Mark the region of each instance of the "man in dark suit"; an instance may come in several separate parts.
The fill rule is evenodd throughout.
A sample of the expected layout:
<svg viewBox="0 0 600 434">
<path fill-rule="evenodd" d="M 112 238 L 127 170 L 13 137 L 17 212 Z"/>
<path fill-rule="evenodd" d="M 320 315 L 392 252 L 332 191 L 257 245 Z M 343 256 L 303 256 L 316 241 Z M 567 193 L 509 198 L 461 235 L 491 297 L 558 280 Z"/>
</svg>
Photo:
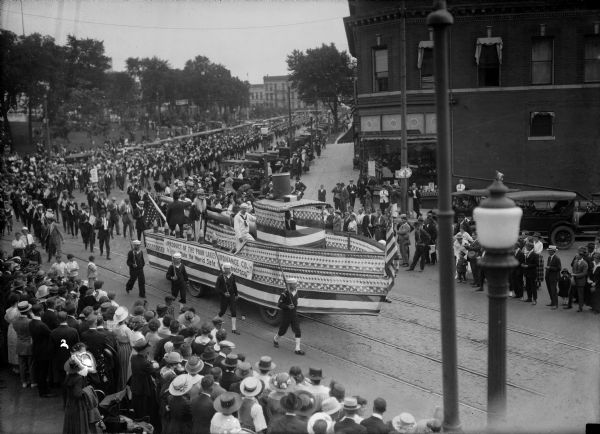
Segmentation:
<svg viewBox="0 0 600 434">
<path fill-rule="evenodd" d="M 59 326 L 59 322 L 57 317 L 57 313 L 55 309 L 55 300 L 48 299 L 45 304 L 46 308 L 40 319 L 52 330 Z"/>
<path fill-rule="evenodd" d="M 533 250 L 534 244 L 527 242 L 525 246 L 524 255 L 525 259 L 521 266 L 523 268 L 525 280 L 527 296 L 526 302 L 531 302 L 535 305 L 537 302 L 537 279 L 538 255 Z"/>
<path fill-rule="evenodd" d="M 146 225 L 144 215 L 145 217 L 144 201 L 138 201 L 136 206 L 133 211 L 133 217 L 135 220 L 135 226 L 137 234 L 137 239 L 141 241 L 143 231 L 146 229 Z"/>
<path fill-rule="evenodd" d="M 212 375 L 205 375 L 202 379 L 200 384 L 202 389 L 201 393 L 193 398 L 190 403 L 192 416 L 192 432 L 199 434 L 209 434 L 211 420 L 215 413 L 213 402 L 211 395 L 214 383 L 214 379 Z"/>
<path fill-rule="evenodd" d="M 390 431 L 390 427 L 383 420 L 383 415 L 387 408 L 387 402 L 382 398 L 376 398 L 373 403 L 373 411 L 371 416 L 362 420 L 360 424 L 366 428 L 368 434 L 386 434 Z"/>
<path fill-rule="evenodd" d="M 345 397 L 343 403 L 344 415 L 339 421 L 335 423 L 334 428 L 335 433 L 354 434 L 367 434 L 367 428 L 355 421 L 355 417 L 360 409 L 361 408 L 355 397 Z"/>
<path fill-rule="evenodd" d="M 296 412 L 301 409 L 302 402 L 300 397 L 293 392 L 289 392 L 280 399 L 280 404 L 285 413 L 284 415 L 274 419 L 270 424 L 267 431 L 268 434 L 289 433 L 307 433 L 307 420 L 303 419 L 296 415 Z"/>
<path fill-rule="evenodd" d="M 415 252 L 412 263 L 408 269 L 408 271 L 413 271 L 420 259 L 420 269 L 421 273 L 424 269 L 426 255 L 428 255 L 429 249 L 429 245 L 431 242 L 429 235 L 422 227 L 423 225 L 423 219 L 421 218 L 414 224 L 415 232 Z"/>
<path fill-rule="evenodd" d="M 106 216 L 106 212 L 103 208 L 100 211 L 100 217 L 96 221 L 94 228 L 98 231 L 98 236 L 97 236 L 99 244 L 100 253 L 101 257 L 103 254 L 104 246 L 106 248 L 107 260 L 110 260 L 110 241 L 109 220 Z"/>
<path fill-rule="evenodd" d="M 55 385 L 60 385 L 64 381 L 65 375 L 64 364 L 70 357 L 70 350 L 79 340 L 77 329 L 70 327 L 67 322 L 67 313 L 63 311 L 57 313 L 57 317 L 60 325 L 50 333 L 50 350 L 52 361 L 53 380 Z"/>
<path fill-rule="evenodd" d="M 362 226 L 362 231 L 364 236 L 367 237 L 372 238 L 373 236 L 373 228 L 374 216 L 368 212 L 373 210 L 366 210 L 365 212 L 365 216 L 363 217 Z"/>
<path fill-rule="evenodd" d="M 93 355 L 96 360 L 97 366 L 97 377 L 92 379 L 97 381 L 96 386 L 108 394 L 115 392 L 112 388 L 113 378 L 113 353 L 109 348 L 107 339 L 105 335 L 97 330 L 97 325 L 98 321 L 102 321 L 102 317 L 98 318 L 93 315 L 86 321 L 89 327 L 81 333 L 81 340 L 86 346 L 88 351 Z"/>
<path fill-rule="evenodd" d="M 550 306 L 554 310 L 558 309 L 557 285 L 562 267 L 560 259 L 556 254 L 557 250 L 557 246 L 551 245 L 547 249 L 549 253 L 546 266 L 545 277 L 546 284 L 550 298 L 550 303 L 546 306 Z"/>
<path fill-rule="evenodd" d="M 41 319 L 41 315 L 43 311 L 43 305 L 37 304 L 32 307 L 32 319 L 29 324 L 29 329 L 32 339 L 32 355 L 34 362 L 34 377 L 38 387 L 39 396 L 45 398 L 55 397 L 56 393 L 51 395 L 47 380 L 49 372 L 51 360 L 50 341 L 50 335 L 51 331 L 47 325 Z"/>
<path fill-rule="evenodd" d="M 72 302 L 68 302 L 65 306 L 64 310 L 67 314 L 67 319 L 66 319 L 68 326 L 73 328 L 74 329 L 79 333 L 80 326 L 80 322 L 75 316 L 77 312 L 77 310 L 76 305 Z"/>
<path fill-rule="evenodd" d="M 176 191 L 173 195 L 173 202 L 168 206 L 166 214 L 166 218 L 171 232 L 175 231 L 175 227 L 178 226 L 179 228 L 180 234 L 182 234 L 184 224 L 186 219 L 184 211 L 185 209 L 185 203 L 179 200 L 179 195 Z"/>
<path fill-rule="evenodd" d="M 143 256 L 143 254 L 140 249 L 141 241 L 137 240 L 133 240 L 133 249 L 128 252 L 127 260 L 126 263 L 129 268 L 130 277 L 126 284 L 126 292 L 129 293 L 132 289 L 137 279 L 139 290 L 139 295 L 141 298 L 145 298 L 145 277 L 143 269 L 145 262 Z"/>
</svg>

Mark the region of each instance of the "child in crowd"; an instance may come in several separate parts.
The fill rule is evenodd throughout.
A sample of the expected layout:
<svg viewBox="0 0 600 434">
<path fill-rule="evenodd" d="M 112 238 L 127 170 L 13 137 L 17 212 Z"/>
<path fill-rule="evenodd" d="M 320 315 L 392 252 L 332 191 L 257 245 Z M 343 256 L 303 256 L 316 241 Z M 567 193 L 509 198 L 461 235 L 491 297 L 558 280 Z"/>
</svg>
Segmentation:
<svg viewBox="0 0 600 434">
<path fill-rule="evenodd" d="M 98 276 L 98 270 L 96 265 L 94 261 L 95 261 L 95 257 L 91 254 L 88 259 L 89 260 L 87 268 L 87 272 L 88 288 L 95 289 L 95 282 Z"/>
<path fill-rule="evenodd" d="M 172 318 L 178 318 L 175 314 L 175 307 L 174 303 L 175 299 L 172 295 L 168 295 L 164 298 L 167 309 L 166 315 L 170 316 Z"/>
<path fill-rule="evenodd" d="M 464 283 L 467 281 L 466 276 L 468 262 L 466 258 L 466 253 L 463 249 L 461 252 L 460 250 L 460 256 L 457 261 L 457 274 L 458 282 L 460 283 Z"/>
<path fill-rule="evenodd" d="M 561 297 L 563 307 L 567 305 L 566 299 L 568 299 L 571 288 L 572 280 L 570 272 L 566 268 L 562 268 L 561 275 L 558 282 L 558 287 L 559 289 L 558 296 Z"/>
</svg>

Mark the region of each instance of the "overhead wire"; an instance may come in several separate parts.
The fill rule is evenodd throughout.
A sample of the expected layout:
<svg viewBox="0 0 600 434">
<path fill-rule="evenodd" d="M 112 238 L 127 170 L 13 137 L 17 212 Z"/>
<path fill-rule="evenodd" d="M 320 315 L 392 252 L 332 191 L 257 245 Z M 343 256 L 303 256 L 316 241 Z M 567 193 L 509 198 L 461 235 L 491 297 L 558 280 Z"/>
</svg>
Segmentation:
<svg viewBox="0 0 600 434">
<path fill-rule="evenodd" d="M 218 31 L 241 30 L 266 29 L 273 28 L 282 28 L 333 21 L 342 19 L 344 17 L 336 17 L 314 20 L 291 23 L 276 24 L 255 26 L 242 26 L 220 27 L 183 27 L 165 26 L 143 25 L 129 24 L 113 23 L 75 19 L 52 17 L 46 15 L 36 14 L 27 12 L 21 14 L 31 17 L 60 21 L 65 21 L 93 25 L 138 29 L 161 30 L 196 31 Z M 7 13 L 16 14 L 21 13 L 9 10 L 3 10 L 3 13 Z"/>
</svg>

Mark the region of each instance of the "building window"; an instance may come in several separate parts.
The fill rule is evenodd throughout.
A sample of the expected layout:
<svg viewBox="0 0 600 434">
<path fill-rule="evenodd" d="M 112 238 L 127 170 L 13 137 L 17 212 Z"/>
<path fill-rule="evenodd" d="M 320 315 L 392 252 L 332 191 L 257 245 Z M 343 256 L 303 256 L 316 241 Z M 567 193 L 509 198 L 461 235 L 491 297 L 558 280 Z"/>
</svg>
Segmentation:
<svg viewBox="0 0 600 434">
<path fill-rule="evenodd" d="M 502 50 L 503 44 L 501 37 L 491 37 L 491 28 L 488 28 L 488 36 L 484 38 L 478 38 L 476 42 L 475 59 L 478 69 L 478 86 L 482 87 L 501 86 L 501 81 Z"/>
<path fill-rule="evenodd" d="M 388 52 L 387 48 L 383 48 L 379 49 L 373 49 L 373 92 L 382 92 L 388 90 Z"/>
<path fill-rule="evenodd" d="M 532 112 L 530 115 L 530 129 L 529 138 L 533 140 L 538 139 L 554 139 L 553 123 L 554 123 L 554 112 Z"/>
<path fill-rule="evenodd" d="M 532 39 L 531 62 L 531 76 L 532 84 L 553 84 L 553 38 L 547 37 L 536 37 Z"/>
<path fill-rule="evenodd" d="M 426 89 L 434 87 L 433 66 L 433 41 L 420 41 L 418 48 L 418 61 L 417 65 L 419 69 L 420 73 L 420 78 L 421 88 Z"/>
<path fill-rule="evenodd" d="M 600 82 L 600 35 L 591 35 L 585 37 L 584 70 L 584 82 Z"/>
</svg>

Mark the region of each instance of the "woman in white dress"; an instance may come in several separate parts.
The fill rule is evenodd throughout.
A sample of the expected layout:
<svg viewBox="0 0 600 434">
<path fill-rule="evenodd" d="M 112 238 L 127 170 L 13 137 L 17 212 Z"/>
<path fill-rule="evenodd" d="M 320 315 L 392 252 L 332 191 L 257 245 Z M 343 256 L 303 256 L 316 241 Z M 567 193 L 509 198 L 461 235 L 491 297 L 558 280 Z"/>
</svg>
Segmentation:
<svg viewBox="0 0 600 434">
<path fill-rule="evenodd" d="M 8 361 L 14 373 L 19 374 L 18 363 L 18 357 L 16 349 L 17 343 L 17 335 L 12 323 L 20 316 L 17 306 L 19 299 L 19 295 L 12 293 L 7 300 L 10 307 L 6 310 L 4 318 L 9 325 L 7 335 L 7 341 Z"/>
</svg>

